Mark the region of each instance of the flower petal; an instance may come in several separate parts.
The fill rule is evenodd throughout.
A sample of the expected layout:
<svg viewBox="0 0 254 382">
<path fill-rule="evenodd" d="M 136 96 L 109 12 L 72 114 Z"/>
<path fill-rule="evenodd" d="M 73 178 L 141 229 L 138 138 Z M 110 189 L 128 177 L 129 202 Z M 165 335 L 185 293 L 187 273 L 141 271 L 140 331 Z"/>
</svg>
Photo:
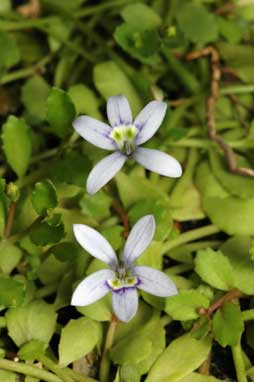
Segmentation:
<svg viewBox="0 0 254 382">
<path fill-rule="evenodd" d="M 182 169 L 180 163 L 176 159 L 169 155 L 165 153 L 158 150 L 143 148 L 138 147 L 133 154 L 133 158 L 140 164 L 145 168 L 151 171 L 158 173 L 158 174 L 174 178 L 179 178 L 182 174 Z"/>
<path fill-rule="evenodd" d="M 122 95 L 116 95 L 118 96 L 113 96 L 108 99 L 107 104 L 107 113 L 108 119 L 112 127 L 115 127 L 121 125 L 128 125 L 132 124 L 132 114 L 129 103 L 126 97 Z"/>
<path fill-rule="evenodd" d="M 78 306 L 85 306 L 94 303 L 108 293 L 110 289 L 107 284 L 107 280 L 114 277 L 114 272 L 111 270 L 104 269 L 106 270 L 101 270 L 94 273 L 85 278 L 77 287 L 74 292 L 71 301 L 71 305 Z"/>
<path fill-rule="evenodd" d="M 140 282 L 136 287 L 156 296 L 162 297 L 166 297 L 177 294 L 178 292 L 176 287 L 172 280 L 164 273 L 155 269 L 145 266 L 137 266 L 132 270 Z"/>
<path fill-rule="evenodd" d="M 131 231 L 126 242 L 123 253 L 123 260 L 126 264 L 130 264 L 134 262 L 143 252 L 148 246 L 151 242 L 153 238 L 156 226 L 155 221 L 153 215 L 147 215 L 138 220 L 138 221 L 134 226 Z"/>
<path fill-rule="evenodd" d="M 89 253 L 96 258 L 111 266 L 117 265 L 118 261 L 116 255 L 113 249 L 107 240 L 98 232 L 94 229 L 86 225 L 80 224 L 74 224 L 73 228 L 75 237 L 79 244 Z"/>
<path fill-rule="evenodd" d="M 162 122 L 166 112 L 167 107 L 166 103 L 159 101 L 155 100 L 147 104 L 144 108 L 138 115 L 134 121 L 134 125 L 138 128 L 139 132 L 137 136 L 136 141 L 137 145 L 140 145 L 148 140 L 153 136 L 160 126 Z"/>
<path fill-rule="evenodd" d="M 114 142 L 110 137 L 110 135 L 112 128 L 108 125 L 95 119 L 88 116 L 81 116 L 74 119 L 73 126 L 77 133 L 86 140 L 96 146 L 106 150 L 115 150 L 116 146 Z"/>
<path fill-rule="evenodd" d="M 114 177 L 114 176 L 122 167 L 127 159 L 126 156 L 119 152 L 114 152 L 97 163 L 88 176 L 86 185 L 86 189 L 89 194 L 94 194 L 101 188 L 110 180 Z"/>
<path fill-rule="evenodd" d="M 117 291 L 113 291 L 112 295 L 113 303 L 113 308 L 114 312 L 118 319 L 124 322 L 127 322 L 131 320 L 135 315 L 137 311 L 138 307 L 138 294 L 136 288 L 124 288 Z"/>
</svg>

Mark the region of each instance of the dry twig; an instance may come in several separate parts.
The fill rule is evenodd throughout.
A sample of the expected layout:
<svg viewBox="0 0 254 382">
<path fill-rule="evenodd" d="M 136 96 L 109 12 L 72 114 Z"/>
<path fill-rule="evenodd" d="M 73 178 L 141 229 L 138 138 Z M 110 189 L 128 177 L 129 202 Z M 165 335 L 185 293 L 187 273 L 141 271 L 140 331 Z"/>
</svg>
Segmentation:
<svg viewBox="0 0 254 382">
<path fill-rule="evenodd" d="M 41 7 L 40 0 L 29 0 L 28 4 L 22 5 L 16 8 L 17 13 L 18 13 L 27 18 L 38 18 L 41 14 Z"/>
<path fill-rule="evenodd" d="M 219 63 L 219 53 L 214 47 L 210 46 L 198 51 L 194 51 L 187 56 L 187 60 L 191 60 L 206 56 L 211 56 L 211 89 L 210 94 L 207 100 L 207 116 L 208 136 L 212 139 L 220 146 L 224 153 L 227 161 L 230 172 L 241 175 L 246 176 L 254 176 L 254 170 L 249 168 L 241 167 L 237 167 L 237 163 L 235 154 L 231 147 L 218 135 L 216 130 L 215 113 L 215 108 L 219 95 L 219 83 L 221 75 L 221 71 Z"/>
</svg>

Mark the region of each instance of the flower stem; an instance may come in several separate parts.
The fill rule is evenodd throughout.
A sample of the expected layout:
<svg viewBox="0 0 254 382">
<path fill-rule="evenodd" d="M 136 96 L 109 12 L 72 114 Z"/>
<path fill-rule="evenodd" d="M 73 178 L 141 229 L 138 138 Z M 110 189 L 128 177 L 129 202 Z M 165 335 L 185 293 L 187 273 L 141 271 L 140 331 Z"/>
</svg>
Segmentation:
<svg viewBox="0 0 254 382">
<path fill-rule="evenodd" d="M 7 370 L 26 375 L 31 376 L 37 378 L 46 382 L 62 382 L 62 379 L 61 379 L 57 376 L 45 370 L 41 369 L 38 367 L 30 365 L 28 365 L 22 362 L 16 362 L 4 359 L 0 359 L 0 369 Z"/>
<path fill-rule="evenodd" d="M 11 234 L 12 228 L 14 221 L 15 213 L 17 205 L 17 203 L 16 202 L 12 202 L 10 205 L 9 211 L 8 214 L 7 222 L 5 230 L 5 238 L 8 239 Z"/>
<path fill-rule="evenodd" d="M 233 358 L 234 363 L 237 376 L 237 381 L 240 382 L 247 382 L 247 378 L 246 373 L 243 356 L 241 347 L 240 340 L 239 343 L 236 345 L 231 347 Z"/>
<path fill-rule="evenodd" d="M 168 251 L 185 243 L 195 240 L 220 232 L 220 229 L 216 226 L 212 224 L 207 226 L 195 229 L 185 232 L 181 234 L 176 238 L 172 240 L 170 240 L 164 243 L 162 249 L 162 254 L 166 254 Z"/>
<path fill-rule="evenodd" d="M 104 348 L 101 361 L 99 374 L 100 376 L 100 381 L 103 382 L 109 382 L 110 361 L 109 355 L 109 351 L 113 343 L 115 331 L 118 321 L 118 319 L 114 316 L 112 316 L 112 319 L 109 325 L 108 329 L 104 346 Z"/>
<path fill-rule="evenodd" d="M 68 375 L 67 374 L 64 369 L 62 369 L 49 358 L 47 356 L 43 355 L 41 355 L 39 360 L 51 371 L 57 375 L 63 382 L 74 382 L 74 380 Z"/>
</svg>

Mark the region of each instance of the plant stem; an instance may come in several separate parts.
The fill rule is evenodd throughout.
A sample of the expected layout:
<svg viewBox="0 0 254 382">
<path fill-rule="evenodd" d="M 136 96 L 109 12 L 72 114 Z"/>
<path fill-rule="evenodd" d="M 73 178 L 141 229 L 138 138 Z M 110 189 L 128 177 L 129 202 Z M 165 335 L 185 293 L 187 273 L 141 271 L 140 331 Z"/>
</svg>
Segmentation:
<svg viewBox="0 0 254 382">
<path fill-rule="evenodd" d="M 220 232 L 220 229 L 216 226 L 212 224 L 207 226 L 195 229 L 185 232 L 181 234 L 176 238 L 172 240 L 170 240 L 164 243 L 162 249 L 162 254 L 166 254 L 168 251 L 185 243 L 195 240 Z"/>
<path fill-rule="evenodd" d="M 65 370 L 66 374 L 73 378 L 76 382 L 99 382 L 94 379 L 84 375 L 80 373 L 75 371 L 75 370 L 68 368 L 63 369 Z"/>
<path fill-rule="evenodd" d="M 36 298 L 43 298 L 48 296 L 56 292 L 59 285 L 58 281 L 57 283 L 55 283 L 49 284 L 41 288 L 36 291 Z"/>
<path fill-rule="evenodd" d="M 11 234 L 12 228 L 14 221 L 15 213 L 17 205 L 17 203 L 16 202 L 12 202 L 10 205 L 9 211 L 8 214 L 7 222 L 5 230 L 5 238 L 8 239 Z"/>
<path fill-rule="evenodd" d="M 74 382 L 72 378 L 68 375 L 66 373 L 64 369 L 62 369 L 49 358 L 47 356 L 43 355 L 41 355 L 39 360 L 51 371 L 57 375 L 63 382 Z"/>
<path fill-rule="evenodd" d="M 250 309 L 248 310 L 242 311 L 242 317 L 244 321 L 254 320 L 254 309 Z"/>
<path fill-rule="evenodd" d="M 179 264 L 181 265 L 177 265 L 167 268 L 167 273 L 174 275 L 177 275 L 188 271 L 193 269 L 193 264 Z"/>
<path fill-rule="evenodd" d="M 254 85 L 252 84 L 250 85 L 243 85 L 229 86 L 222 88 L 220 88 L 220 95 L 236 94 L 247 93 L 254 92 Z"/>
<path fill-rule="evenodd" d="M 78 10 L 75 14 L 75 17 L 80 18 L 90 16 L 94 14 L 98 14 L 98 12 L 101 12 L 108 9 L 113 8 L 116 6 L 127 4 L 134 1 L 135 0 L 110 0 L 106 2 L 101 2 L 96 5 L 95 5 Z"/>
<path fill-rule="evenodd" d="M 41 369 L 38 367 L 30 365 L 20 362 L 16 362 L 4 359 L 0 359 L 0 369 L 7 370 L 26 375 L 31 376 L 37 378 L 46 382 L 62 382 L 62 379 L 61 379 L 57 376 L 45 370 Z"/>
<path fill-rule="evenodd" d="M 103 382 L 109 382 L 110 361 L 109 355 L 109 351 L 113 343 L 115 330 L 118 322 L 117 318 L 113 315 L 110 323 L 108 329 L 104 346 L 104 348 L 101 361 L 99 374 L 100 376 L 100 381 Z"/>
<path fill-rule="evenodd" d="M 233 358 L 234 363 L 238 382 L 247 382 L 247 378 L 246 373 L 242 351 L 240 341 L 239 342 L 237 345 L 231 347 Z"/>
</svg>

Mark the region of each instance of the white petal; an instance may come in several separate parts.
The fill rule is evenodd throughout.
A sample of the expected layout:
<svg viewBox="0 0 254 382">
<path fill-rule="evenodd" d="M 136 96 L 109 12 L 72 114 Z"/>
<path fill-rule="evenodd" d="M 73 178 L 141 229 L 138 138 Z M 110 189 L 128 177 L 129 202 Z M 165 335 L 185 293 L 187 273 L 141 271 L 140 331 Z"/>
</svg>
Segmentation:
<svg viewBox="0 0 254 382">
<path fill-rule="evenodd" d="M 118 126 L 121 125 L 128 125 L 132 124 L 132 114 L 129 103 L 126 97 L 122 95 L 116 95 L 118 96 L 113 96 L 108 99 L 107 104 L 107 113 L 108 119 L 112 127 Z"/>
<path fill-rule="evenodd" d="M 155 100 L 147 104 L 144 108 L 138 115 L 134 121 L 134 125 L 138 128 L 139 132 L 137 136 L 136 141 L 137 145 L 140 145 L 148 140 L 153 136 L 160 126 L 162 122 L 166 112 L 167 107 L 166 103 L 159 101 Z"/>
<path fill-rule="evenodd" d="M 77 133 L 86 140 L 96 146 L 106 150 L 115 150 L 116 146 L 114 142 L 110 137 L 110 135 L 112 128 L 108 125 L 95 119 L 88 116 L 81 116 L 74 119 L 73 126 Z"/>
<path fill-rule="evenodd" d="M 75 238 L 82 247 L 89 253 L 96 258 L 111 266 L 117 265 L 118 261 L 116 255 L 113 249 L 109 243 L 99 232 L 92 228 L 86 225 L 80 224 L 74 224 L 73 229 Z"/>
<path fill-rule="evenodd" d="M 113 309 L 115 314 L 120 321 L 127 322 L 131 320 L 135 315 L 137 311 L 138 307 L 138 294 L 136 288 L 124 288 L 118 291 L 113 291 L 112 295 L 113 303 Z"/>
<path fill-rule="evenodd" d="M 90 275 L 86 278 L 78 285 L 73 294 L 71 302 L 71 305 L 78 306 L 85 306 L 94 303 L 108 293 L 110 289 L 107 284 L 107 280 L 114 277 L 114 272 L 110 270 L 104 269 L 106 270 L 101 270 L 94 273 Z"/>
<path fill-rule="evenodd" d="M 165 153 L 158 150 L 143 148 L 138 147 L 135 151 L 132 156 L 135 160 L 145 168 L 151 171 L 158 173 L 158 174 L 174 178 L 179 178 L 182 174 L 182 169 L 180 163 L 176 159 L 169 155 Z"/>
<path fill-rule="evenodd" d="M 136 287 L 156 296 L 166 297 L 177 294 L 178 292 L 176 287 L 172 280 L 164 273 L 155 269 L 145 266 L 136 266 L 133 271 L 136 276 L 140 282 Z"/>
<path fill-rule="evenodd" d="M 127 159 L 127 157 L 119 152 L 114 152 L 97 163 L 88 176 L 86 185 L 86 189 L 89 194 L 94 194 L 105 185 L 108 181 L 112 179 L 117 172 L 121 169 Z"/>
<path fill-rule="evenodd" d="M 131 231 L 126 242 L 123 253 L 123 261 L 127 264 L 134 262 L 143 252 L 148 246 L 151 242 L 153 238 L 156 226 L 155 221 L 153 215 L 147 215 L 138 220 L 138 221 L 134 226 Z"/>
</svg>

